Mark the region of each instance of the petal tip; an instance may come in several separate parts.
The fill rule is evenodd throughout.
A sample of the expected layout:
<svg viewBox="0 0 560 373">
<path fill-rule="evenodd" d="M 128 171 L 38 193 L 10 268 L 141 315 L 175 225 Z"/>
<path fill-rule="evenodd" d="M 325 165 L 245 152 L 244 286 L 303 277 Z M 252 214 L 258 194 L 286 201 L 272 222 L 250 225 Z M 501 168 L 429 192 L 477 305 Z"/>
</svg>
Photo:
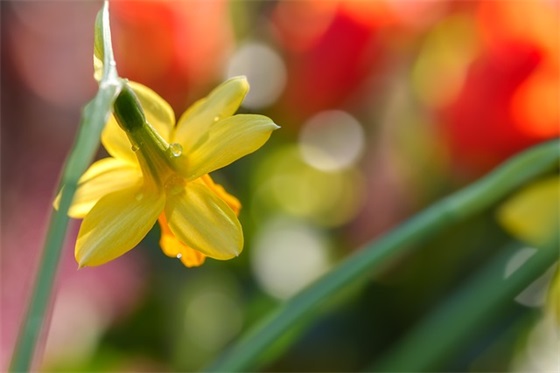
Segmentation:
<svg viewBox="0 0 560 373">
<path fill-rule="evenodd" d="M 223 83 L 223 85 L 234 86 L 235 86 L 235 91 L 242 93 L 240 94 L 245 94 L 249 91 L 250 87 L 247 77 L 244 75 L 238 75 L 240 76 L 235 76 L 228 79 L 227 81 Z"/>
<path fill-rule="evenodd" d="M 231 81 L 237 81 L 248 84 L 247 76 L 245 75 L 238 75 L 231 77 L 226 80 Z"/>
<path fill-rule="evenodd" d="M 77 270 L 83 269 L 83 268 L 87 266 L 87 264 L 76 257 L 77 258 L 75 258 L 78 265 Z"/>
<path fill-rule="evenodd" d="M 232 258 L 236 257 L 235 258 L 239 257 L 243 250 L 243 237 L 241 237 L 241 242 L 239 246 L 239 247 L 234 248 L 233 252 L 234 256 Z"/>
</svg>

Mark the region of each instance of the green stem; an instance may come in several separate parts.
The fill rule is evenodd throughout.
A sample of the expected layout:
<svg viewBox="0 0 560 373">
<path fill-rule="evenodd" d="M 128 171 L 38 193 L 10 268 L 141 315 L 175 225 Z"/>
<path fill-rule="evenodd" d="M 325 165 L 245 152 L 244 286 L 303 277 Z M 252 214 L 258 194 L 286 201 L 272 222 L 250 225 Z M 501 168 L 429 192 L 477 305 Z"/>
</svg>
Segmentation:
<svg viewBox="0 0 560 373">
<path fill-rule="evenodd" d="M 110 35 L 108 5 L 106 1 L 98 17 L 101 21 L 102 33 L 106 48 L 104 58 L 105 69 L 98 93 L 83 111 L 78 134 L 63 170 L 59 189 L 62 189 L 59 209 L 51 214 L 49 225 L 35 282 L 26 314 L 21 327 L 10 365 L 10 371 L 16 372 L 27 371 L 31 369 L 34 356 L 48 307 L 69 221 L 67 213 L 72 201 L 80 177 L 94 158 L 99 144 L 100 134 L 111 112 L 113 102 L 120 89 L 120 82 L 117 75 L 112 50 L 110 46 Z"/>
<path fill-rule="evenodd" d="M 389 260 L 418 247 L 417 243 L 428 238 L 457 223 L 484 210 L 524 184 L 554 169 L 558 164 L 560 156 L 558 139 L 535 147 L 515 157 L 476 183 L 444 199 L 423 211 L 377 241 L 368 245 L 362 250 L 347 259 L 337 267 L 306 289 L 288 301 L 262 322 L 252 329 L 235 345 L 218 358 L 208 371 L 220 372 L 227 371 L 246 371 L 255 370 L 262 361 L 260 357 L 273 349 L 276 341 L 289 330 L 291 326 L 309 315 L 326 299 L 333 296 L 344 287 L 376 269 Z"/>
<path fill-rule="evenodd" d="M 417 372 L 438 371 L 442 370 L 441 364 L 459 352 L 464 344 L 477 337 L 485 325 L 503 316 L 503 307 L 511 303 L 514 297 L 540 276 L 558 260 L 558 243 L 542 248 L 508 278 L 504 279 L 504 268 L 514 252 L 509 248 L 500 253 L 472 278 L 453 298 L 445 302 L 440 308 L 433 312 L 401 341 L 391 352 L 380 361 L 371 366 L 367 371 L 391 372 L 413 371 Z"/>
</svg>

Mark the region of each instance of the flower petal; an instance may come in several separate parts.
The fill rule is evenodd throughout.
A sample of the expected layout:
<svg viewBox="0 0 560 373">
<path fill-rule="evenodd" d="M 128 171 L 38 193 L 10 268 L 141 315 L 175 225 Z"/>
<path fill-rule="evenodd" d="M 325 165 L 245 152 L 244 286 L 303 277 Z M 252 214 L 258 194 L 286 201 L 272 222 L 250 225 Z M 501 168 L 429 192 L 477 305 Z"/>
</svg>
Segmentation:
<svg viewBox="0 0 560 373">
<path fill-rule="evenodd" d="M 203 139 L 206 135 L 209 127 L 218 120 L 227 118 L 233 115 L 237 111 L 249 89 L 248 83 L 245 76 L 238 76 L 230 79 L 220 85 L 216 88 L 206 97 L 198 101 L 189 108 L 179 119 L 172 142 L 176 142 L 181 144 L 185 150 L 189 150 L 195 147 L 197 143 Z"/>
<path fill-rule="evenodd" d="M 223 167 L 233 162 L 242 157 L 255 151 L 263 145 L 269 138 L 273 130 L 279 128 L 270 118 L 261 115 L 241 114 L 223 120 L 216 123 L 210 127 L 206 137 L 193 148 L 189 149 L 187 154 L 188 160 L 188 168 L 186 176 L 188 180 L 192 180 Z"/>
<path fill-rule="evenodd" d="M 165 214 L 161 214 L 158 219 L 161 229 L 160 246 L 166 255 L 173 258 L 179 258 L 186 267 L 194 267 L 202 265 L 205 261 L 206 255 L 186 245 L 177 238 L 170 230 Z M 233 196 L 226 192 L 222 186 L 214 182 L 209 175 L 204 175 L 200 180 L 230 207 L 237 216 L 242 204 Z"/>
<path fill-rule="evenodd" d="M 169 140 L 171 132 L 174 126 L 175 120 L 174 112 L 167 102 L 151 89 L 138 83 L 132 82 L 127 82 L 136 94 L 141 104 L 148 122 L 164 140 Z M 138 163 L 134 152 L 131 147 L 131 144 L 124 130 L 121 129 L 113 115 L 112 114 L 102 133 L 101 140 L 104 146 L 110 154 L 114 157 L 134 164 Z"/>
<path fill-rule="evenodd" d="M 164 214 L 160 214 L 158 219 L 161 229 L 161 237 L 159 242 L 163 252 L 168 256 L 174 258 L 179 258 L 186 267 L 194 267 L 202 265 L 207 257 L 200 252 L 193 249 L 183 243 L 171 232 Z"/>
<path fill-rule="evenodd" d="M 80 267 L 101 265 L 122 255 L 136 246 L 142 240 L 152 227 L 165 206 L 165 195 L 142 187 L 133 187 L 109 194 L 100 199 L 84 219 L 79 232 L 75 250 L 75 255 Z"/>
<path fill-rule="evenodd" d="M 201 181 L 198 180 L 187 184 L 183 192 L 175 195 L 169 195 L 165 208 L 165 213 L 170 229 L 177 238 L 192 248 L 212 258 L 223 260 L 235 257 L 243 250 L 243 235 L 241 226 L 235 214 L 230 207 Z"/>
<path fill-rule="evenodd" d="M 136 155 L 132 149 L 131 143 L 123 129 L 121 129 L 113 115 L 111 115 L 102 132 L 101 137 L 101 142 L 109 154 L 113 157 L 119 159 L 132 165 L 137 165 L 138 163 Z"/>
<path fill-rule="evenodd" d="M 234 212 L 238 216 L 241 208 L 241 204 L 237 198 L 227 192 L 224 187 L 220 185 L 215 183 L 211 177 L 207 174 L 203 176 L 202 175 L 201 180 L 229 206 Z"/>
<path fill-rule="evenodd" d="M 71 206 L 67 214 L 73 218 L 83 218 L 103 196 L 113 192 L 131 187 L 135 185 L 140 185 L 142 179 L 142 175 L 140 169 L 120 160 L 113 158 L 105 158 L 94 163 L 90 167 L 81 177 Z M 58 209 L 61 193 L 59 193 L 54 202 L 55 209 Z"/>
</svg>

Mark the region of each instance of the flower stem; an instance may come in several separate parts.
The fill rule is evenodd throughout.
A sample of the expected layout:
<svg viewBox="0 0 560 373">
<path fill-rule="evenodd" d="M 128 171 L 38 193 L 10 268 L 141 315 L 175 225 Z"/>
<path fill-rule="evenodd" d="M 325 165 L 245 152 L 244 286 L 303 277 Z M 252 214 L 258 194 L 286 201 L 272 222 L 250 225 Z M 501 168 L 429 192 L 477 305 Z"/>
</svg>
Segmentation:
<svg viewBox="0 0 560 373">
<path fill-rule="evenodd" d="M 112 105 L 120 89 L 120 81 L 118 80 L 112 51 L 110 45 L 110 35 L 108 5 L 106 1 L 98 17 L 102 21 L 100 26 L 96 25 L 101 31 L 105 48 L 104 59 L 104 72 L 97 95 L 84 108 L 77 137 L 63 170 L 59 189 L 63 186 L 59 209 L 51 214 L 50 220 L 37 275 L 26 314 L 21 327 L 10 365 L 10 371 L 15 372 L 29 371 L 32 366 L 33 359 L 48 307 L 67 229 L 69 219 L 67 213 L 77 187 L 78 180 L 95 156 L 99 143 L 100 134 L 111 112 Z"/>
<path fill-rule="evenodd" d="M 214 372 L 233 371 L 247 371 L 256 370 L 258 365 L 263 363 L 262 356 L 282 352 L 276 344 L 291 327 L 310 315 L 322 302 L 335 295 L 344 287 L 353 283 L 395 257 L 419 247 L 418 243 L 429 238 L 463 220 L 488 208 L 524 184 L 556 168 L 560 158 L 559 140 L 554 140 L 532 148 L 513 158 L 479 181 L 452 195 L 445 198 L 412 218 L 376 242 L 372 242 L 363 249 L 347 259 L 312 285 L 282 305 L 271 315 L 251 330 L 236 344 L 222 355 L 207 369 Z"/>
</svg>

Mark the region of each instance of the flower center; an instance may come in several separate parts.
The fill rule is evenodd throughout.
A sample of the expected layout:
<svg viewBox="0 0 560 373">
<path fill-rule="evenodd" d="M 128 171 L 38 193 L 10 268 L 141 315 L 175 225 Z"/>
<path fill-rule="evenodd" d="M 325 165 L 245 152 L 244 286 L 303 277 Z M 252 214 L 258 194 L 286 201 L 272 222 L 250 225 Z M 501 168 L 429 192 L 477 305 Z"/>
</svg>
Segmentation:
<svg viewBox="0 0 560 373">
<path fill-rule="evenodd" d="M 186 180 L 181 176 L 176 173 L 174 173 L 167 177 L 165 181 L 164 186 L 166 193 L 170 194 L 171 195 L 176 195 L 182 192 L 184 189 L 186 182 Z"/>
</svg>

